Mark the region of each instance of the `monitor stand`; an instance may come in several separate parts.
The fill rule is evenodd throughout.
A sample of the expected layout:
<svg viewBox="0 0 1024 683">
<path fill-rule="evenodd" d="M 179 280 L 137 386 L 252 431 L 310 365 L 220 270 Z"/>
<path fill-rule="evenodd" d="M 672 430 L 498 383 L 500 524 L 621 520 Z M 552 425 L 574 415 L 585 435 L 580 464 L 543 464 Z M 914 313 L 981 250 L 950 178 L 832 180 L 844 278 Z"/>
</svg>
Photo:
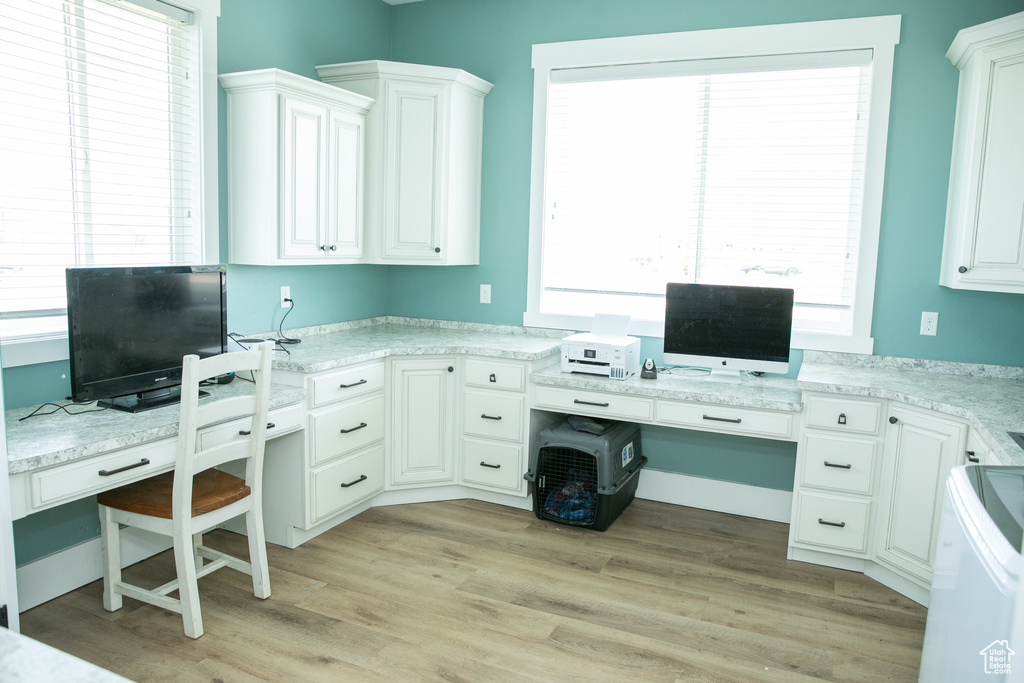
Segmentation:
<svg viewBox="0 0 1024 683">
<path fill-rule="evenodd" d="M 740 371 L 733 369 L 712 368 L 710 373 L 705 379 L 705 381 L 718 383 L 731 384 L 741 384 Z"/>
<path fill-rule="evenodd" d="M 98 402 L 97 406 L 133 413 L 138 413 L 174 404 L 180 403 L 180 386 L 171 387 L 103 400 Z M 199 398 L 209 396 L 208 392 L 199 390 Z"/>
</svg>

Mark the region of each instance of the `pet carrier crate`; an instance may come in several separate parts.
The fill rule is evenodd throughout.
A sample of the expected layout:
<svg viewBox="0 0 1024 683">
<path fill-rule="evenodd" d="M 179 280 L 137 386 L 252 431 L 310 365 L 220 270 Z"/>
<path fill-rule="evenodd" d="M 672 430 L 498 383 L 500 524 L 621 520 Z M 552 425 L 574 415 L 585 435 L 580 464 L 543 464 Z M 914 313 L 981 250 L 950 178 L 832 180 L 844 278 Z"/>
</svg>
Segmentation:
<svg viewBox="0 0 1024 683">
<path fill-rule="evenodd" d="M 575 430 L 568 419 L 541 431 L 531 451 L 530 468 L 524 478 L 529 482 L 534 502 L 534 511 L 538 518 L 603 531 L 615 520 L 634 498 L 640 471 L 647 459 L 642 455 L 639 426 L 632 423 L 609 422 L 599 423 L 588 419 L 585 428 L 604 431 L 599 434 Z"/>
</svg>

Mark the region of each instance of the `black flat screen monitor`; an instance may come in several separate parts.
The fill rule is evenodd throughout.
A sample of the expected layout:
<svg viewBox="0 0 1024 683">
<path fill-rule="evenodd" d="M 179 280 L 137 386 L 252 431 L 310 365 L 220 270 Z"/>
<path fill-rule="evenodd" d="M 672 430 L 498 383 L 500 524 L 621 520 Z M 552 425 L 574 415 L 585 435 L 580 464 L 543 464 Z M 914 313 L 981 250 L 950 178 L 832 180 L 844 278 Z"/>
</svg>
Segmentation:
<svg viewBox="0 0 1024 683">
<path fill-rule="evenodd" d="M 710 368 L 709 381 L 739 383 L 739 371 L 783 373 L 788 372 L 793 311 L 794 291 L 790 289 L 759 287 L 678 283 L 669 283 L 667 287 L 664 341 L 664 362 L 669 365 L 684 365 Z"/>
<path fill-rule="evenodd" d="M 165 266 L 157 267 L 71 268 L 66 271 L 70 365 L 73 401 L 109 400 L 101 404 L 133 413 L 180 401 L 183 355 L 192 354 L 207 357 L 227 352 L 226 291 L 226 270 L 224 266 Z"/>
</svg>

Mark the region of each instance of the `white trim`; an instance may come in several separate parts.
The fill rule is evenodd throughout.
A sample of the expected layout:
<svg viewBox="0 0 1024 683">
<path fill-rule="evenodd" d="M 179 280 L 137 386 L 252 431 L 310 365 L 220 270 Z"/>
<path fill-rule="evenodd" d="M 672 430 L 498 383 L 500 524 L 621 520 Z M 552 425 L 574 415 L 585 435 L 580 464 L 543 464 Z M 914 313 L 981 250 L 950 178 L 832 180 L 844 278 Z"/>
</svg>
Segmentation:
<svg viewBox="0 0 1024 683">
<path fill-rule="evenodd" d="M 68 338 L 65 333 L 59 336 L 40 338 L 4 340 L 0 344 L 0 358 L 2 358 L 2 367 L 7 368 L 65 360 L 69 360 L 69 351 Z"/>
<path fill-rule="evenodd" d="M 17 568 L 18 604 L 22 612 L 96 580 L 102 578 L 102 539 L 97 537 Z M 171 547 L 171 538 L 129 527 L 121 530 L 122 550 L 122 568 L 148 558 Z"/>
<path fill-rule="evenodd" d="M 792 516 L 792 492 L 738 483 L 648 469 L 642 469 L 636 493 L 638 498 L 789 524 Z"/>
<path fill-rule="evenodd" d="M 869 116 L 871 123 L 867 148 L 856 303 L 852 335 L 807 334 L 800 343 L 816 350 L 869 352 L 873 347 L 871 332 L 891 94 L 894 50 L 900 39 L 901 15 L 885 16 L 709 30 L 541 44 L 533 45 L 532 65 L 535 70 L 527 295 L 527 308 L 523 318 L 525 326 L 581 330 L 590 328 L 590 317 L 548 315 L 540 313 L 542 258 L 542 241 L 547 93 L 551 70 L 555 69 L 670 61 L 868 49 L 873 50 L 873 72 Z M 661 336 L 661 322 L 636 321 L 629 332 L 645 336 Z"/>
<path fill-rule="evenodd" d="M 218 85 L 217 20 L 220 15 L 220 0 L 185 0 L 179 4 L 194 13 L 194 21 L 200 36 L 199 55 L 202 71 L 200 81 L 199 99 L 201 110 L 200 142 L 201 146 L 199 176 L 202 190 L 200 199 L 202 247 L 203 261 L 208 264 L 220 263 L 219 226 Z"/>
</svg>

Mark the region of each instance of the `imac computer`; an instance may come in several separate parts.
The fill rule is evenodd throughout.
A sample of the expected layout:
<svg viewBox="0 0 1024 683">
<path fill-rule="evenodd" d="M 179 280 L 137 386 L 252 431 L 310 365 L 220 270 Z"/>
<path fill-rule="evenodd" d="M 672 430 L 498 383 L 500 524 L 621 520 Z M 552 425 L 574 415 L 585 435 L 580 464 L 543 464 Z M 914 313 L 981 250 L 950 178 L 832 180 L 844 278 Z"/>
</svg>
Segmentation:
<svg viewBox="0 0 1024 683">
<path fill-rule="evenodd" d="M 793 289 L 681 283 L 669 283 L 667 287 L 664 338 L 664 361 L 666 365 L 703 367 L 711 370 L 708 381 L 740 383 L 740 371 L 779 373 L 788 373 L 794 297 Z"/>
<path fill-rule="evenodd" d="M 166 266 L 150 267 L 68 268 L 66 272 L 70 369 L 73 401 L 108 399 L 100 404 L 131 412 L 138 412 L 180 401 L 182 357 L 189 353 L 207 357 L 227 352 L 226 281 L 225 266 Z"/>
</svg>

